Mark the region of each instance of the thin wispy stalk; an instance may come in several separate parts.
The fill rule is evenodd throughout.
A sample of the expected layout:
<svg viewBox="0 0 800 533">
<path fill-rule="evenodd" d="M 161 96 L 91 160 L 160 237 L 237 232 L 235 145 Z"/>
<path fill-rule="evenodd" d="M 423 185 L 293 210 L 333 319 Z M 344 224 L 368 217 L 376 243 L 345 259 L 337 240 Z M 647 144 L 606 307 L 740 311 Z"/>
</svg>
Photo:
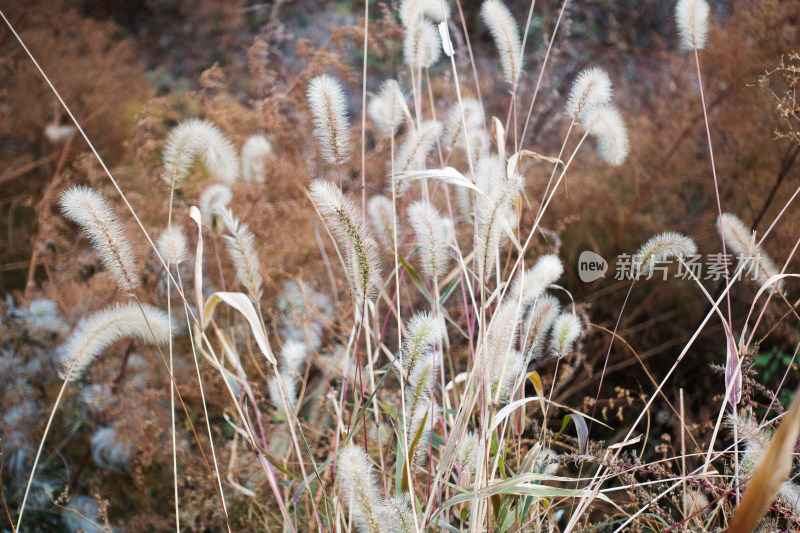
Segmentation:
<svg viewBox="0 0 800 533">
<path fill-rule="evenodd" d="M 132 293 L 141 283 L 134 254 L 116 214 L 100 192 L 88 187 L 75 185 L 71 187 L 61 195 L 60 206 L 65 217 L 80 226 L 89 238 L 102 263 L 112 276 L 116 284 L 125 292 Z"/>
</svg>

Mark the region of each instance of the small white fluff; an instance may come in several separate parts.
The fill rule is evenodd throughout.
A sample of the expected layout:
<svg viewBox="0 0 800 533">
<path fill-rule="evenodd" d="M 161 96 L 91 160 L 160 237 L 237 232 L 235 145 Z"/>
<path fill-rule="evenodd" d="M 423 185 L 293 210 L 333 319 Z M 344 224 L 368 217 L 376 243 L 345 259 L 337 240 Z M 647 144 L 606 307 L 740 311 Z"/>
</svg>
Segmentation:
<svg viewBox="0 0 800 533">
<path fill-rule="evenodd" d="M 265 166 L 267 157 L 272 153 L 272 145 L 262 134 L 254 134 L 245 142 L 242 148 L 241 157 L 242 176 L 245 181 L 261 183 L 265 183 Z"/>
<path fill-rule="evenodd" d="M 404 56 L 405 64 L 412 69 L 428 68 L 438 61 L 441 55 L 442 49 L 439 33 L 435 25 L 429 21 L 424 19 L 417 21 L 407 28 L 404 43 Z"/>
<path fill-rule="evenodd" d="M 612 85 L 609 76 L 603 69 L 592 67 L 583 70 L 579 73 L 572 85 L 565 108 L 567 115 L 574 119 L 578 119 L 583 111 L 592 107 L 604 105 L 609 103 L 612 95 Z"/>
<path fill-rule="evenodd" d="M 431 278 L 437 278 L 446 271 L 450 259 L 448 252 L 450 237 L 448 221 L 440 215 L 436 208 L 427 202 L 417 201 L 409 207 L 408 214 L 409 220 L 415 232 L 419 251 L 422 262 L 422 271 Z"/>
<path fill-rule="evenodd" d="M 434 148 L 442 130 L 441 123 L 435 120 L 427 120 L 422 123 L 419 128 L 415 128 L 410 131 L 404 142 L 400 147 L 395 162 L 395 171 L 400 172 L 412 170 L 424 170 L 426 167 L 426 161 L 429 154 Z"/>
<path fill-rule="evenodd" d="M 405 98 L 399 85 L 396 80 L 387 80 L 382 83 L 379 94 L 370 100 L 367 111 L 378 129 L 382 134 L 390 137 L 394 135 L 404 119 Z"/>
<path fill-rule="evenodd" d="M 361 214 L 361 209 L 343 194 L 339 188 L 328 180 L 316 179 L 310 184 L 310 196 L 322 216 L 327 226 L 342 245 L 352 291 L 357 300 L 370 299 L 374 296 L 381 282 L 379 257 L 377 251 L 377 244 Z"/>
<path fill-rule="evenodd" d="M 135 303 L 113 305 L 97 312 L 88 318 L 80 322 L 61 350 L 61 376 L 65 380 L 71 368 L 70 380 L 77 380 L 97 356 L 111 344 L 122 338 L 135 338 L 149 344 L 166 344 L 174 330 L 166 312 L 147 304 L 142 304 L 141 308 Z"/>
<path fill-rule="evenodd" d="M 381 500 L 377 480 L 371 469 L 369 457 L 363 448 L 354 444 L 350 444 L 339 451 L 336 462 L 337 474 L 341 499 L 350 510 L 354 524 L 359 532 L 370 533 L 381 533 L 385 518 L 386 509 Z"/>
<path fill-rule="evenodd" d="M 394 246 L 393 244 L 394 226 L 393 222 L 394 212 L 392 201 L 384 195 L 376 195 L 369 200 L 367 206 L 367 213 L 374 230 L 381 245 L 388 250 L 392 250 Z"/>
<path fill-rule="evenodd" d="M 221 208 L 217 212 L 230 235 L 225 236 L 226 246 L 234 265 L 236 272 L 236 278 L 247 290 L 254 303 L 258 303 L 262 295 L 263 278 L 259 269 L 260 262 L 255 244 L 255 237 L 247 225 L 235 218 L 229 209 Z"/>
<path fill-rule="evenodd" d="M 582 123 L 589 133 L 597 138 L 598 146 L 598 153 L 602 159 L 614 166 L 619 166 L 624 162 L 629 152 L 629 141 L 625 124 L 621 115 L 615 107 L 608 105 L 590 107 L 581 116 Z"/>
<path fill-rule="evenodd" d="M 141 283 L 135 257 L 115 213 L 101 193 L 89 187 L 74 185 L 61 194 L 60 206 L 64 216 L 81 227 L 88 237 L 105 268 L 109 271 L 115 282 L 123 291 L 132 293 Z"/>
<path fill-rule="evenodd" d="M 216 126 L 207 120 L 197 119 L 189 119 L 182 122 L 170 131 L 165 149 L 163 153 L 163 171 L 161 177 L 169 186 L 179 187 L 187 177 L 195 158 L 199 155 L 206 169 L 216 180 L 229 184 L 235 183 L 239 176 L 238 158 L 234 146 L 225 134 Z"/>
<path fill-rule="evenodd" d="M 682 48 L 686 50 L 701 49 L 705 47 L 707 37 L 708 27 L 709 5 L 705 0 L 678 0 L 675 10 L 676 19 L 681 39 Z"/>
<path fill-rule="evenodd" d="M 575 342 L 581 334 L 581 325 L 578 316 L 572 313 L 562 313 L 555 321 L 552 331 L 552 337 L 551 346 L 553 355 L 560 358 L 569 355 Z"/>
<path fill-rule="evenodd" d="M 774 263 L 761 247 L 756 245 L 755 235 L 736 215 L 729 213 L 723 213 L 717 224 L 717 229 L 724 238 L 730 255 L 738 255 L 744 260 L 751 260 L 753 264 L 747 265 L 756 267 L 755 272 L 743 272 L 743 276 L 754 273 L 756 279 L 763 284 L 770 278 L 781 273 Z M 782 279 L 777 284 L 778 288 L 782 289 L 784 284 Z"/>
<path fill-rule="evenodd" d="M 432 21 L 438 23 L 444 21 L 450 17 L 451 10 L 448 2 L 440 0 L 403 0 L 400 6 L 400 16 L 403 26 L 407 28 L 424 17 L 426 17 Z"/>
<path fill-rule="evenodd" d="M 486 0 L 483 4 L 481 10 L 481 16 L 488 27 L 498 50 L 505 81 L 511 85 L 515 85 L 518 81 L 522 67 L 521 46 L 520 32 L 516 21 L 507 7 L 499 0 Z"/>
<path fill-rule="evenodd" d="M 307 97 L 314 124 L 314 133 L 320 145 L 323 158 L 328 162 L 334 164 L 340 164 L 348 159 L 350 151 L 350 126 L 347 111 L 347 100 L 344 92 L 339 82 L 331 76 L 321 75 L 312 80 L 307 91 Z"/>
<path fill-rule="evenodd" d="M 120 438 L 116 430 L 111 427 L 101 427 L 94 434 L 91 439 L 91 449 L 92 457 L 96 465 L 104 470 L 113 471 L 122 471 L 130 460 L 132 448 L 130 441 Z"/>
<path fill-rule="evenodd" d="M 221 184 L 212 184 L 206 188 L 201 196 L 199 203 L 199 208 L 203 223 L 210 227 L 215 234 L 220 234 L 224 227 L 219 219 L 219 216 L 215 214 L 217 210 L 226 208 L 233 198 L 233 194 L 231 190 L 228 186 Z"/>
<path fill-rule="evenodd" d="M 638 275 L 643 276 L 649 273 L 653 266 L 657 263 L 665 261 L 672 258 L 680 258 L 693 255 L 697 253 L 697 247 L 693 240 L 677 232 L 665 232 L 654 236 L 641 246 L 636 255 L 639 270 Z"/>
<path fill-rule="evenodd" d="M 188 249 L 187 240 L 183 232 L 183 227 L 171 223 L 162 233 L 157 240 L 157 245 L 158 251 L 167 265 L 176 265 L 181 263 L 186 259 Z"/>
</svg>

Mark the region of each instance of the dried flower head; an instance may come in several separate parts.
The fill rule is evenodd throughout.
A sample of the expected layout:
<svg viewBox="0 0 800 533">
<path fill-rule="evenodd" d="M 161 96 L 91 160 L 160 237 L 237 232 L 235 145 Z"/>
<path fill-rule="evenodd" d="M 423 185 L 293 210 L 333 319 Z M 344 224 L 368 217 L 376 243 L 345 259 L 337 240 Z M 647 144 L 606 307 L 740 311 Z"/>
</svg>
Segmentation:
<svg viewBox="0 0 800 533">
<path fill-rule="evenodd" d="M 238 159 L 233 145 L 227 137 L 219 128 L 208 121 L 200 119 L 189 119 L 184 121 L 170 131 L 163 155 L 163 171 L 161 177 L 170 187 L 179 187 L 187 177 L 196 156 L 200 156 L 206 169 L 217 180 L 231 185 L 239 176 Z"/>
<path fill-rule="evenodd" d="M 516 85 L 518 81 L 522 67 L 521 46 L 521 41 L 519 29 L 517 23 L 504 3 L 499 0 L 486 0 L 481 7 L 481 16 L 488 27 L 498 50 L 505 81 L 511 85 Z"/>
<path fill-rule="evenodd" d="M 617 109 L 609 105 L 601 105 L 586 109 L 581 116 L 581 122 L 588 132 L 597 138 L 598 146 L 598 153 L 602 159 L 614 166 L 620 166 L 629 153 L 629 143 L 626 126 L 622 117 Z"/>
<path fill-rule="evenodd" d="M 581 334 L 581 328 L 580 319 L 574 313 L 562 313 L 555 321 L 552 331 L 552 354 L 560 358 L 570 354 L 572 350 L 572 346 Z"/>
<path fill-rule="evenodd" d="M 578 119 L 581 114 L 586 110 L 592 107 L 608 104 L 612 95 L 612 85 L 608 75 L 604 70 L 594 67 L 582 70 L 577 76 L 572 85 L 565 108 L 567 115 L 574 119 Z"/>
<path fill-rule="evenodd" d="M 323 158 L 329 163 L 340 164 L 348 159 L 350 151 L 350 127 L 347 114 L 347 102 L 345 94 L 338 81 L 327 75 L 322 75 L 312 79 L 307 92 L 307 96 L 314 123 L 314 133 L 322 149 Z"/>
<path fill-rule="evenodd" d="M 421 358 L 436 349 L 437 344 L 442 342 L 446 333 L 444 321 L 440 316 L 435 316 L 427 312 L 419 312 L 413 315 L 407 326 L 407 334 L 404 339 L 402 350 L 402 361 L 406 375 L 410 375 Z"/>
<path fill-rule="evenodd" d="M 315 179 L 310 186 L 310 196 L 329 228 L 342 245 L 352 291 L 356 299 L 372 299 L 380 283 L 380 269 L 376 243 L 367 225 L 361 216 L 361 212 L 352 201 L 345 197 L 339 188 L 327 180 Z"/>
<path fill-rule="evenodd" d="M 78 379 L 95 358 L 112 343 L 123 338 L 135 338 L 147 343 L 163 344 L 168 342 L 173 329 L 168 317 L 167 313 L 147 304 L 139 305 L 132 303 L 114 305 L 99 311 L 81 322 L 61 349 L 61 374 L 62 378 Z"/>
<path fill-rule="evenodd" d="M 272 145 L 262 134 L 253 134 L 244 144 L 242 148 L 241 157 L 242 175 L 244 180 L 249 182 L 254 181 L 258 183 L 265 183 L 265 166 L 266 158 L 272 153 Z"/>
<path fill-rule="evenodd" d="M 693 240 L 679 233 L 673 232 L 664 232 L 653 237 L 641 246 L 637 254 L 637 259 L 639 263 L 639 276 L 646 275 L 656 263 L 662 262 L 672 258 L 680 258 L 693 255 L 697 252 L 697 247 Z"/>
<path fill-rule="evenodd" d="M 188 246 L 186 238 L 180 226 L 171 223 L 163 232 L 159 237 L 157 243 L 157 248 L 164 261 L 168 265 L 176 265 L 184 261 L 187 255 Z"/>
<path fill-rule="evenodd" d="M 371 118 L 380 132 L 385 135 L 390 137 L 394 135 L 404 119 L 405 98 L 399 85 L 396 80 L 386 80 L 381 86 L 379 94 L 372 99 L 369 104 L 367 109 Z"/>
<path fill-rule="evenodd" d="M 400 147 L 395 162 L 395 168 L 396 172 L 400 172 L 412 170 L 424 170 L 426 167 L 426 162 L 428 155 L 434 148 L 442 130 L 441 123 L 434 120 L 429 120 L 423 122 L 419 127 L 411 130 L 403 143 Z"/>
<path fill-rule="evenodd" d="M 65 217 L 80 226 L 88 237 L 105 268 L 109 271 L 117 285 L 125 292 L 132 292 L 141 284 L 135 258 L 122 227 L 113 210 L 101 193 L 91 188 L 77 185 L 71 187 L 61 195 L 60 206 Z"/>
<path fill-rule="evenodd" d="M 708 29 L 709 4 L 704 0 L 678 0 L 675 10 L 675 14 L 678 27 L 680 34 L 682 47 L 686 50 L 701 49 L 705 47 Z"/>
<path fill-rule="evenodd" d="M 369 458 L 364 449 L 358 445 L 350 444 L 339 451 L 337 459 L 337 475 L 341 499 L 349 508 L 358 531 L 366 533 L 381 533 L 385 520 L 385 508 L 381 502 L 377 481 L 372 471 Z"/>
<path fill-rule="evenodd" d="M 438 31 L 435 25 L 428 20 L 422 19 L 415 22 L 407 28 L 404 43 L 404 59 L 407 66 L 413 69 L 427 68 L 434 64 L 440 58 L 442 50 L 440 38 Z"/>
<path fill-rule="evenodd" d="M 478 160 L 480 142 L 477 136 L 483 133 L 484 111 L 478 100 L 471 98 L 463 98 L 460 107 L 457 102 L 449 110 L 444 120 L 444 130 L 442 144 L 444 149 L 451 150 L 457 147 L 466 150 L 466 143 L 468 138 L 473 158 Z"/>
<path fill-rule="evenodd" d="M 717 229 L 724 238 L 727 246 L 733 252 L 739 256 L 740 261 L 751 261 L 748 266 L 754 267 L 754 274 L 757 280 L 763 284 L 770 278 L 779 274 L 779 270 L 771 259 L 755 241 L 755 235 L 738 217 L 730 213 L 723 213 L 721 219 L 718 220 Z M 782 279 L 777 284 L 778 288 L 782 289 L 784 284 Z"/>
</svg>

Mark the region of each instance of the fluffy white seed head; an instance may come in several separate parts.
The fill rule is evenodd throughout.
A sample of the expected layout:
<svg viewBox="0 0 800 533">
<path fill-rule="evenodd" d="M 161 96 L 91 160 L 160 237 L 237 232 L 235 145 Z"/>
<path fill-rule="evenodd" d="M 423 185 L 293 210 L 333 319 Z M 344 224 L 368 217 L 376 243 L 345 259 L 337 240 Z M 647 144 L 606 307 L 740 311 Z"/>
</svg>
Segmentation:
<svg viewBox="0 0 800 533">
<path fill-rule="evenodd" d="M 216 126 L 207 120 L 197 119 L 189 119 L 184 121 L 170 131 L 165 149 L 163 153 L 163 169 L 161 177 L 170 186 L 179 187 L 186 178 L 196 157 L 200 157 L 205 168 L 216 180 L 230 184 L 236 181 L 239 175 L 238 157 L 233 145 L 226 135 Z"/>
<path fill-rule="evenodd" d="M 408 217 L 415 232 L 421 258 L 423 272 L 431 278 L 437 278 L 446 271 L 450 259 L 448 252 L 450 237 L 450 222 L 440 215 L 436 208 L 424 201 L 417 201 L 409 207 Z"/>
<path fill-rule="evenodd" d="M 417 21 L 407 28 L 404 43 L 404 59 L 407 66 L 413 69 L 428 68 L 434 64 L 440 58 L 442 50 L 440 38 L 438 31 L 435 25 L 429 21 L 423 19 Z"/>
<path fill-rule="evenodd" d="M 265 165 L 267 157 L 272 153 L 272 145 L 262 134 L 253 134 L 245 143 L 242 148 L 241 157 L 242 175 L 244 180 L 249 182 L 254 181 L 260 183 L 265 183 Z"/>
<path fill-rule="evenodd" d="M 182 227 L 171 223 L 163 232 L 159 237 L 157 243 L 158 251 L 167 265 L 176 265 L 184 261 L 187 255 L 188 245 Z"/>
<path fill-rule="evenodd" d="M 488 27 L 498 50 L 505 81 L 512 86 L 518 82 L 522 66 L 520 34 L 517 23 L 506 6 L 499 0 L 486 0 L 483 4 L 481 10 L 481 16 Z"/>
<path fill-rule="evenodd" d="M 380 195 L 376 195 L 369 200 L 367 206 L 367 213 L 374 230 L 381 245 L 388 250 L 393 250 L 394 230 L 394 226 L 393 222 L 394 212 L 392 201 L 387 197 Z"/>
<path fill-rule="evenodd" d="M 717 229 L 724 238 L 730 255 L 738 256 L 741 260 L 746 261 L 752 257 L 750 266 L 754 267 L 752 274 L 757 280 L 763 284 L 771 277 L 780 274 L 779 270 L 771 259 L 760 246 L 757 246 L 754 233 L 735 215 L 730 213 L 723 213 L 717 224 Z M 783 288 L 783 279 L 777 283 L 778 288 Z M 743 276 L 750 273 L 743 273 Z"/>
<path fill-rule="evenodd" d="M 405 98 L 399 85 L 396 80 L 388 80 L 383 82 L 378 95 L 373 98 L 369 103 L 367 110 L 371 118 L 380 132 L 385 135 L 390 137 L 394 135 L 404 119 Z"/>
<path fill-rule="evenodd" d="M 354 523 L 357 527 L 359 532 L 370 533 L 381 533 L 381 527 L 385 520 L 384 515 L 386 511 L 381 501 L 377 480 L 372 471 L 368 455 L 362 447 L 354 444 L 350 444 L 340 450 L 337 459 L 337 475 L 341 499 L 350 510 Z"/>
<path fill-rule="evenodd" d="M 221 220 L 218 214 L 219 210 L 226 208 L 232 199 L 233 195 L 231 190 L 228 186 L 221 184 L 213 184 L 206 188 L 201 196 L 199 203 L 199 208 L 203 223 L 210 227 L 214 234 L 220 235 L 224 229 L 224 225 Z"/>
<path fill-rule="evenodd" d="M 478 228 L 476 247 L 477 266 L 483 280 L 488 280 L 494 269 L 497 249 L 504 243 L 504 227 L 513 228 L 513 223 L 515 219 L 514 202 L 524 187 L 524 179 L 520 174 L 504 180 L 488 193 L 489 199 L 487 203 L 479 202 L 477 206 Z"/>
<path fill-rule="evenodd" d="M 572 313 L 562 313 L 555 321 L 552 331 L 552 353 L 560 358 L 568 355 L 572 350 L 572 346 L 581 334 L 581 325 L 578 316 Z"/>
<path fill-rule="evenodd" d="M 380 265 L 377 250 L 377 245 L 371 231 L 361 216 L 361 209 L 345 196 L 337 186 L 327 180 L 315 179 L 310 186 L 310 196 L 329 228 L 339 241 L 346 260 L 351 288 L 357 300 L 373 298 L 380 283 Z"/>
<path fill-rule="evenodd" d="M 125 292 L 132 292 L 141 284 L 135 257 L 121 225 L 118 220 L 114 211 L 100 192 L 86 186 L 72 186 L 61 195 L 60 206 L 64 216 L 81 227 L 91 242 L 103 265 L 112 276 L 116 284 Z"/>
<path fill-rule="evenodd" d="M 236 272 L 236 279 L 247 289 L 248 293 L 256 304 L 261 299 L 263 284 L 263 278 L 259 269 L 259 258 L 255 243 L 255 237 L 247 225 L 235 218 L 229 209 L 221 208 L 216 211 L 229 234 L 225 236 L 226 246 L 234 265 Z"/>
<path fill-rule="evenodd" d="M 395 162 L 395 171 L 400 172 L 412 170 L 424 170 L 426 167 L 426 161 L 429 154 L 434 148 L 442 130 L 441 122 L 433 120 L 429 120 L 423 122 L 419 127 L 411 130 L 403 143 L 400 147 Z"/>
<path fill-rule="evenodd" d="M 404 493 L 397 496 L 389 498 L 386 502 L 387 512 L 387 522 L 384 526 L 384 531 L 395 533 L 414 533 L 416 530 L 414 518 L 408 493 Z"/>
<path fill-rule="evenodd" d="M 613 166 L 620 166 L 629 153 L 629 141 L 624 120 L 617 109 L 609 105 L 602 105 L 589 108 L 581 115 L 581 122 L 591 135 L 597 138 L 599 156 Z"/>
<path fill-rule="evenodd" d="M 560 259 L 555 254 L 547 254 L 539 258 L 536 264 L 525 272 L 524 279 L 521 286 L 522 290 L 521 300 L 523 305 L 531 305 L 535 299 L 541 295 L 548 286 L 554 283 L 562 276 L 564 269 Z M 515 285 L 515 289 L 511 299 L 515 299 L 519 296 L 515 293 L 520 288 Z"/>
<path fill-rule="evenodd" d="M 132 445 L 130 441 L 121 437 L 115 429 L 111 427 L 100 427 L 93 435 L 91 439 L 91 447 L 92 457 L 96 465 L 101 468 L 108 471 L 122 471 L 125 467 L 130 459 L 132 450 Z"/>
<path fill-rule="evenodd" d="M 460 107 L 457 102 L 449 110 L 444 121 L 444 131 L 442 141 L 443 149 L 452 150 L 457 147 L 466 150 L 466 141 L 469 137 L 470 150 L 473 158 L 478 159 L 480 141 L 476 137 L 483 132 L 484 111 L 478 100 L 471 98 L 464 98 Z M 463 128 L 466 123 L 466 130 Z"/>
<path fill-rule="evenodd" d="M 525 317 L 523 324 L 524 337 L 522 347 L 527 362 L 537 359 L 541 354 L 546 340 L 546 336 L 560 312 L 560 303 L 554 296 L 547 294 L 539 296 Z"/>
<path fill-rule="evenodd" d="M 708 27 L 709 6 L 706 0 L 678 0 L 675 10 L 676 19 L 681 39 L 681 44 L 684 50 L 702 49 L 705 47 L 707 35 Z"/>
<path fill-rule="evenodd" d="M 436 317 L 429 312 L 417 312 L 410 320 L 407 327 L 407 334 L 404 340 L 402 350 L 402 361 L 406 375 L 410 375 L 422 357 L 436 349 L 437 344 L 442 342 L 446 333 L 444 321 L 441 316 Z"/>
<path fill-rule="evenodd" d="M 664 232 L 653 237 L 641 246 L 637 254 L 637 261 L 640 265 L 639 272 L 640 276 L 648 274 L 655 264 L 673 258 L 680 258 L 693 255 L 697 252 L 697 247 L 693 240 L 677 232 Z"/>
<path fill-rule="evenodd" d="M 467 432 L 459 442 L 456 458 L 456 463 L 464 472 L 471 473 L 475 470 L 478 447 L 480 443 L 478 436 L 472 432 Z"/>
<path fill-rule="evenodd" d="M 339 164 L 347 160 L 350 152 L 350 127 L 347 112 L 347 102 L 345 94 L 339 82 L 331 76 L 322 75 L 312 79 L 307 92 L 307 97 L 314 124 L 314 133 L 321 147 L 323 157 L 328 163 Z"/>
<path fill-rule="evenodd" d="M 583 111 L 592 107 L 608 104 L 612 95 L 612 85 L 608 75 L 603 69 L 592 67 L 583 70 L 579 73 L 572 85 L 565 108 L 567 115 L 574 119 L 578 119 Z"/>
<path fill-rule="evenodd" d="M 95 358 L 112 343 L 123 338 L 134 338 L 150 344 L 162 344 L 167 343 L 173 330 L 167 313 L 147 304 L 142 304 L 141 310 L 136 303 L 114 305 L 99 311 L 80 323 L 61 349 L 61 377 L 66 378 L 71 368 L 70 380 L 78 379 Z"/>
<path fill-rule="evenodd" d="M 437 0 L 403 0 L 400 6 L 400 16 L 403 26 L 407 28 L 425 17 L 436 23 L 442 22 L 450 17 L 450 6 L 447 1 Z"/>
</svg>

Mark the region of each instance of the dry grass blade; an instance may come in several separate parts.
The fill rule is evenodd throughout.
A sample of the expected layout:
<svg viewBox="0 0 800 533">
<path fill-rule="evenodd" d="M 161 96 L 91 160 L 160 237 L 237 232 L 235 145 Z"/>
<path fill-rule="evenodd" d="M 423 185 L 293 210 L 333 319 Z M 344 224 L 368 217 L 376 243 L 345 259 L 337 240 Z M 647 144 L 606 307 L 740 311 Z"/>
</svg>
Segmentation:
<svg viewBox="0 0 800 533">
<path fill-rule="evenodd" d="M 800 389 L 798 389 L 790 406 L 774 437 L 750 480 L 741 502 L 735 513 L 727 530 L 728 533 L 748 533 L 754 530 L 776 497 L 781 486 L 790 474 L 792 465 L 792 454 L 800 428 Z"/>
</svg>

